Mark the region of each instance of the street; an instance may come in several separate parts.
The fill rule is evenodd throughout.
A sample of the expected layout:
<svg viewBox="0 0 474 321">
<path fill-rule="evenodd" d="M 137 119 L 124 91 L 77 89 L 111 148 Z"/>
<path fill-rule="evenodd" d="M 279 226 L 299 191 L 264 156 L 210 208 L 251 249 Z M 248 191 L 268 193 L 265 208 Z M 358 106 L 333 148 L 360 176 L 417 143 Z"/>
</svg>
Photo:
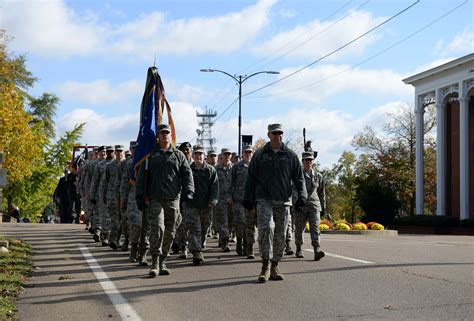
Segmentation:
<svg viewBox="0 0 474 321">
<path fill-rule="evenodd" d="M 170 276 L 148 277 L 148 269 L 128 262 L 128 252 L 115 251 L 95 243 L 82 225 L 36 224 L 0 224 L 0 234 L 7 237 L 20 238 L 32 244 L 34 252 L 33 262 L 36 268 L 17 304 L 19 320 L 267 320 L 473 320 L 474 311 L 474 238 L 469 236 L 436 236 L 401 235 L 394 237 L 373 237 L 357 235 L 322 235 L 322 245 L 327 254 L 320 262 L 314 262 L 309 234 L 305 234 L 304 259 L 286 256 L 280 264 L 280 270 L 285 276 L 285 281 L 270 281 L 263 284 L 256 282 L 261 266 L 260 259 L 252 260 L 236 256 L 233 246 L 231 254 L 218 251 L 216 240 L 210 240 L 204 254 L 205 264 L 193 267 L 191 259 L 183 260 L 174 255 L 169 258 Z"/>
</svg>

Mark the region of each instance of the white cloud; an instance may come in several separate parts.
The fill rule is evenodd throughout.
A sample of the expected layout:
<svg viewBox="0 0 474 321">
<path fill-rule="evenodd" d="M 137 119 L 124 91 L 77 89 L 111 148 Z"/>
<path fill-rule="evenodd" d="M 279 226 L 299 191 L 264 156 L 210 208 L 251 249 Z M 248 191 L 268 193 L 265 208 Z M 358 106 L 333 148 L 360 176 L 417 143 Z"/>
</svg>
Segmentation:
<svg viewBox="0 0 474 321">
<path fill-rule="evenodd" d="M 99 24 L 95 16 L 86 12 L 84 17 L 80 17 L 61 0 L 52 0 L 48 1 L 3 1 L 0 28 L 6 29 L 16 39 L 12 44 L 15 49 L 52 57 L 66 57 L 74 55 L 95 54 L 120 54 L 138 56 L 149 60 L 155 53 L 166 54 L 191 54 L 210 52 L 229 53 L 252 41 L 255 37 L 268 22 L 268 13 L 276 0 L 262 0 L 237 12 L 232 12 L 221 16 L 171 20 L 163 12 L 155 11 L 145 14 L 134 20 L 121 25 Z"/>
<path fill-rule="evenodd" d="M 441 55 L 445 56 L 455 54 L 466 54 L 474 52 L 474 33 L 471 26 L 468 26 L 460 33 L 456 35 L 451 41 L 447 43 L 444 39 L 439 40 L 436 46 L 436 52 Z"/>
<path fill-rule="evenodd" d="M 271 39 L 256 47 L 254 52 L 260 55 L 266 55 L 270 52 L 277 52 L 281 54 L 287 54 L 287 57 L 294 58 L 312 58 L 316 59 L 327 54 L 364 33 L 382 21 L 384 18 L 377 18 L 372 16 L 372 14 L 364 11 L 354 11 L 349 16 L 337 23 L 334 21 L 326 21 L 322 22 L 317 20 L 305 25 L 299 25 L 291 30 L 282 32 Z M 330 58 L 333 59 L 356 54 L 361 54 L 368 45 L 374 42 L 378 38 L 373 33 L 352 44 Z"/>
<path fill-rule="evenodd" d="M 116 85 L 112 85 L 106 80 L 96 80 L 91 82 L 85 82 L 69 81 L 59 86 L 59 91 L 63 97 L 90 104 L 111 104 L 126 101 L 130 99 L 141 95 L 143 91 L 143 81 L 131 80 Z"/>
<path fill-rule="evenodd" d="M 139 122 L 139 112 L 111 116 L 99 113 L 91 109 L 75 109 L 62 117 L 57 123 L 57 130 L 59 134 L 63 134 L 65 130 L 70 130 L 77 124 L 82 123 L 86 123 L 84 134 L 81 140 L 82 143 L 90 145 L 109 145 L 122 144 L 127 147 L 130 140 L 135 140 L 138 134 Z M 199 109 L 187 103 L 181 102 L 170 102 L 172 109 L 172 113 L 177 133 L 177 141 L 181 142 L 196 136 L 197 121 L 196 112 Z M 169 121 L 165 113 L 165 123 Z"/>
<path fill-rule="evenodd" d="M 72 55 L 83 55 L 91 52 L 95 52 L 97 48 L 103 45 L 101 38 L 106 30 L 104 26 L 97 25 L 91 16 L 79 17 L 60 0 L 52 0 L 48 1 L 2 1 L 0 13 L 0 28 L 7 30 L 9 34 L 15 37 L 15 40 L 11 43 L 16 50 L 33 52 L 42 55 L 61 57 Z"/>
<path fill-rule="evenodd" d="M 255 93 L 255 96 L 276 95 L 280 97 L 285 97 L 312 102 L 319 102 L 326 98 L 342 92 L 357 92 L 362 94 L 375 95 L 396 95 L 406 98 L 411 98 L 413 90 L 402 82 L 405 76 L 389 69 L 362 69 L 358 68 L 352 69 L 347 65 L 323 65 L 313 68 L 309 68 L 270 87 L 268 91 L 260 93 Z M 289 69 L 285 69 L 280 71 L 280 78 L 293 72 L 300 68 L 293 68 Z"/>
</svg>

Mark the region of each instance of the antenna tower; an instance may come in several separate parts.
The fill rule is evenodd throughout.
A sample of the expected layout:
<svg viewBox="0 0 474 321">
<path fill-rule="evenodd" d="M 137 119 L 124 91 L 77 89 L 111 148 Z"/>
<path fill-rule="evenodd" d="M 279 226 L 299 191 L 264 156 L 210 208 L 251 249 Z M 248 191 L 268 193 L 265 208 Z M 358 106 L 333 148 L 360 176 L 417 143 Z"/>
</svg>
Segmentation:
<svg viewBox="0 0 474 321">
<path fill-rule="evenodd" d="M 207 105 L 205 108 L 205 112 L 203 113 L 196 112 L 196 115 L 199 119 L 198 123 L 201 128 L 195 129 L 198 136 L 196 140 L 196 144 L 200 144 L 203 145 L 206 151 L 214 150 L 215 142 L 215 138 L 212 137 L 212 127 L 214 124 L 213 120 L 217 115 L 216 111 L 207 108 Z"/>
</svg>

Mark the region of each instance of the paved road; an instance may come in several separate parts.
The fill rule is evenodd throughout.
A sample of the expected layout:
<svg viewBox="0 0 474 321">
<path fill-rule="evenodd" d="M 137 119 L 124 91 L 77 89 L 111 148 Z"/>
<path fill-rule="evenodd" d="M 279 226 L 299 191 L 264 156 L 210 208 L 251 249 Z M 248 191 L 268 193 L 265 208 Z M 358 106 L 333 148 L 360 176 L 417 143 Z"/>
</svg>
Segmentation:
<svg viewBox="0 0 474 321">
<path fill-rule="evenodd" d="M 260 269 L 260 262 L 238 257 L 231 253 L 224 254 L 217 251 L 216 242 L 211 242 L 205 253 L 206 264 L 195 267 L 191 263 L 171 256 L 169 265 L 173 275 L 151 279 L 147 277 L 148 269 L 128 263 L 126 253 L 105 248 L 94 242 L 82 226 L 45 224 L 0 224 L 0 234 L 23 239 L 33 244 L 35 271 L 18 303 L 20 320 L 42 320 L 301 320 L 474 320 L 474 238 L 463 236 L 402 236 L 387 238 L 361 236 L 323 235 L 323 245 L 329 255 L 319 262 L 312 261 L 310 246 L 305 245 L 305 258 L 286 257 L 280 265 L 285 277 L 285 281 L 260 284 L 256 282 Z"/>
</svg>

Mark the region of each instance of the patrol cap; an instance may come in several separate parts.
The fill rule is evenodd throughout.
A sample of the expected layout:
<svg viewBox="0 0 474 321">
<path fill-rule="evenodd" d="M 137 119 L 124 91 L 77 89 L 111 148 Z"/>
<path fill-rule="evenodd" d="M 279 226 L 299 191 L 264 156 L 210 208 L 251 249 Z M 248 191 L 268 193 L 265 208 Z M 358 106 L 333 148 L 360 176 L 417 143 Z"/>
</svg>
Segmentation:
<svg viewBox="0 0 474 321">
<path fill-rule="evenodd" d="M 269 124 L 268 127 L 268 132 L 283 132 L 283 128 L 281 124 Z"/>
<path fill-rule="evenodd" d="M 303 152 L 302 155 L 302 159 L 304 160 L 309 159 L 314 160 L 314 153 L 312 152 Z"/>
<path fill-rule="evenodd" d="M 110 145 L 106 147 L 106 151 L 115 151 L 115 150 L 114 146 L 112 146 Z"/>
<path fill-rule="evenodd" d="M 167 131 L 169 134 L 171 131 L 170 126 L 166 124 L 161 124 L 159 125 L 158 125 L 157 129 L 157 133 L 159 133 L 163 131 Z"/>
<path fill-rule="evenodd" d="M 205 153 L 205 150 L 203 146 L 199 144 L 198 145 L 194 145 L 193 149 L 193 153 Z"/>
<path fill-rule="evenodd" d="M 213 156 L 217 156 L 217 152 L 216 154 L 215 150 L 212 149 L 208 151 L 208 155 Z"/>
<path fill-rule="evenodd" d="M 115 145 L 115 151 L 124 151 L 124 146 L 122 145 Z"/>
<path fill-rule="evenodd" d="M 228 148 L 222 148 L 221 150 L 221 154 L 225 154 L 227 153 L 232 154 L 232 151 Z"/>
<path fill-rule="evenodd" d="M 129 145 L 131 149 L 132 148 L 135 148 L 137 144 L 137 142 L 135 141 L 130 141 Z"/>
<path fill-rule="evenodd" d="M 92 150 L 93 153 L 96 153 L 98 151 L 98 147 L 94 147 Z"/>
<path fill-rule="evenodd" d="M 253 149 L 251 145 L 243 145 L 243 152 L 250 151 L 254 152 L 253 151 Z"/>
<path fill-rule="evenodd" d="M 188 142 L 184 142 L 182 143 L 181 143 L 178 149 L 182 151 L 183 149 L 187 148 L 191 149 L 191 144 Z"/>
<path fill-rule="evenodd" d="M 97 151 L 104 151 L 105 150 L 105 146 L 103 145 L 99 147 L 98 147 Z"/>
</svg>

